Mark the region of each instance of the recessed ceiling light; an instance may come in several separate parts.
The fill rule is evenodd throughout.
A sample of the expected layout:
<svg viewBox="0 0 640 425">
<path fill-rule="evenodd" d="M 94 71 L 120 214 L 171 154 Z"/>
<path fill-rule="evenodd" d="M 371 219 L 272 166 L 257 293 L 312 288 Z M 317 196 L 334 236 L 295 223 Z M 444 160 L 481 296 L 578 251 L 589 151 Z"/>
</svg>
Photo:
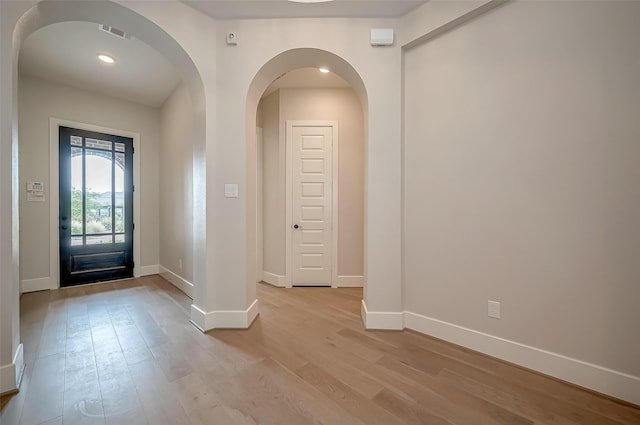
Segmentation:
<svg viewBox="0 0 640 425">
<path fill-rule="evenodd" d="M 115 63 L 115 58 L 114 58 L 111 56 L 104 54 L 98 54 L 98 58 L 103 62 L 109 64 L 111 64 Z"/>
<path fill-rule="evenodd" d="M 319 68 L 319 71 L 322 73 L 329 73 L 330 71 L 329 69 L 325 68 Z"/>
</svg>

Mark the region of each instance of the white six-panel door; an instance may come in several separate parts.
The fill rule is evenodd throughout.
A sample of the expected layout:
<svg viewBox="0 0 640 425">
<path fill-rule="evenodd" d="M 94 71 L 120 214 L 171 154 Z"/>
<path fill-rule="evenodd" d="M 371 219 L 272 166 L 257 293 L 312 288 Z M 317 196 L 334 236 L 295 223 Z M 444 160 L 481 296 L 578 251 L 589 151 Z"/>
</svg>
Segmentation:
<svg viewBox="0 0 640 425">
<path fill-rule="evenodd" d="M 333 126 L 291 126 L 292 216 L 291 244 L 292 248 L 292 285 L 332 285 L 332 249 L 333 181 L 332 177 L 333 167 Z"/>
</svg>

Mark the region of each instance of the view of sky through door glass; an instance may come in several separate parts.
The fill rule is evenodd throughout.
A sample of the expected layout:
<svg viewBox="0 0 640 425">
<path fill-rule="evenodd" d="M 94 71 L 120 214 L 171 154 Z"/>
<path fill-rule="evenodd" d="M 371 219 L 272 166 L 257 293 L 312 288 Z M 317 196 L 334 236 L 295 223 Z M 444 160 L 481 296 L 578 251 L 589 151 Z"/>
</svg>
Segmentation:
<svg viewBox="0 0 640 425">
<path fill-rule="evenodd" d="M 114 235 L 114 233 L 124 233 L 125 228 L 124 211 L 124 170 L 125 162 L 123 153 L 103 149 L 112 149 L 111 141 L 100 144 L 101 140 L 87 139 L 86 148 L 72 147 L 71 170 L 72 212 L 72 245 L 89 245 L 119 242 L 123 242 L 124 235 Z M 99 148 L 90 150 L 89 145 Z"/>
<path fill-rule="evenodd" d="M 91 155 L 87 155 L 86 160 L 87 169 L 95 170 L 94 176 L 98 176 L 102 175 L 107 176 L 111 176 L 111 162 L 103 158 Z M 82 156 L 72 156 L 72 189 L 82 190 Z M 111 192 L 111 183 L 110 179 L 97 179 L 92 181 L 87 180 L 87 189 L 98 193 Z M 124 172 L 116 172 L 115 177 L 115 184 L 116 188 L 124 188 Z M 115 170 L 119 170 L 118 165 Z"/>
</svg>

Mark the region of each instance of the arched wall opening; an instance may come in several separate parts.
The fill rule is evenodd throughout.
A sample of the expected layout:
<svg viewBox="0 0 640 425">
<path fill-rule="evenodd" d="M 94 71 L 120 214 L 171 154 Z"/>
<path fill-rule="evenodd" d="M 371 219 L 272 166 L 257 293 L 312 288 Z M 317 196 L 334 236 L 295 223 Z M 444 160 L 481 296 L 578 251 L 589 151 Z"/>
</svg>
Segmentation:
<svg viewBox="0 0 640 425">
<path fill-rule="evenodd" d="M 247 165 L 247 263 L 248 292 L 250 297 L 255 299 L 255 288 L 256 282 L 261 280 L 262 270 L 258 270 L 257 264 L 258 244 L 258 205 L 257 201 L 258 161 L 256 127 L 258 106 L 263 95 L 274 80 L 290 71 L 300 68 L 314 68 L 327 67 L 334 73 L 348 82 L 358 98 L 362 112 L 363 122 L 363 141 L 365 152 L 367 142 L 368 98 L 366 88 L 362 79 L 352 65 L 338 55 L 325 50 L 310 48 L 300 48 L 286 51 L 277 55 L 262 66 L 253 79 L 249 87 L 246 105 Z M 337 269 L 337 263 L 332 265 Z M 364 214 L 366 218 L 366 205 Z"/>
<path fill-rule="evenodd" d="M 18 82 L 18 68 L 17 63 L 22 41 L 38 29 L 57 23 L 72 21 L 100 23 L 108 22 L 134 35 L 166 57 L 175 67 L 189 93 L 193 106 L 193 182 L 194 215 L 194 248 L 194 252 L 204 252 L 204 239 L 202 231 L 206 226 L 206 169 L 205 158 L 206 112 L 204 84 L 199 71 L 190 55 L 175 37 L 150 19 L 130 8 L 111 2 L 63 2 L 43 1 L 36 4 L 16 5 L 10 9 L 13 16 L 3 18 L 3 24 L 10 22 L 3 30 L 2 55 L 3 68 L 2 85 L 2 157 L 0 167 L 2 174 L 2 240 L 1 244 L 2 262 L 0 269 L 2 273 L 1 301 L 2 305 L 0 343 L 0 365 L 3 369 L 0 392 L 11 391 L 17 388 L 23 367 L 22 346 L 20 336 L 19 302 L 20 284 L 19 276 L 18 195 L 18 153 L 19 138 L 17 86 Z M 203 254 L 194 259 L 194 298 L 204 291 L 205 277 L 205 263 Z M 14 372 L 16 379 L 11 379 Z"/>
</svg>

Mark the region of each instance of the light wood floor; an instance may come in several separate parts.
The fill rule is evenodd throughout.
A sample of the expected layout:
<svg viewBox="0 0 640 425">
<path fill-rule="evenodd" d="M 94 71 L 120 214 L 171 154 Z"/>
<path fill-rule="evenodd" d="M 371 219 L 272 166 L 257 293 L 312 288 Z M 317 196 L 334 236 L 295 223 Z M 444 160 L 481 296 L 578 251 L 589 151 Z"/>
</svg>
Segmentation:
<svg viewBox="0 0 640 425">
<path fill-rule="evenodd" d="M 133 280 L 23 295 L 21 328 L 27 366 L 20 393 L 2 400 L 1 425 L 70 424 L 198 424 L 351 425 L 374 424 L 571 424 L 575 425 L 640 424 L 640 410 L 414 332 L 365 332 L 359 316 L 361 289 L 297 288 L 286 290 L 259 284 L 260 315 L 250 330 L 216 330 L 204 335 L 188 323 L 189 299 L 157 275 Z"/>
</svg>

